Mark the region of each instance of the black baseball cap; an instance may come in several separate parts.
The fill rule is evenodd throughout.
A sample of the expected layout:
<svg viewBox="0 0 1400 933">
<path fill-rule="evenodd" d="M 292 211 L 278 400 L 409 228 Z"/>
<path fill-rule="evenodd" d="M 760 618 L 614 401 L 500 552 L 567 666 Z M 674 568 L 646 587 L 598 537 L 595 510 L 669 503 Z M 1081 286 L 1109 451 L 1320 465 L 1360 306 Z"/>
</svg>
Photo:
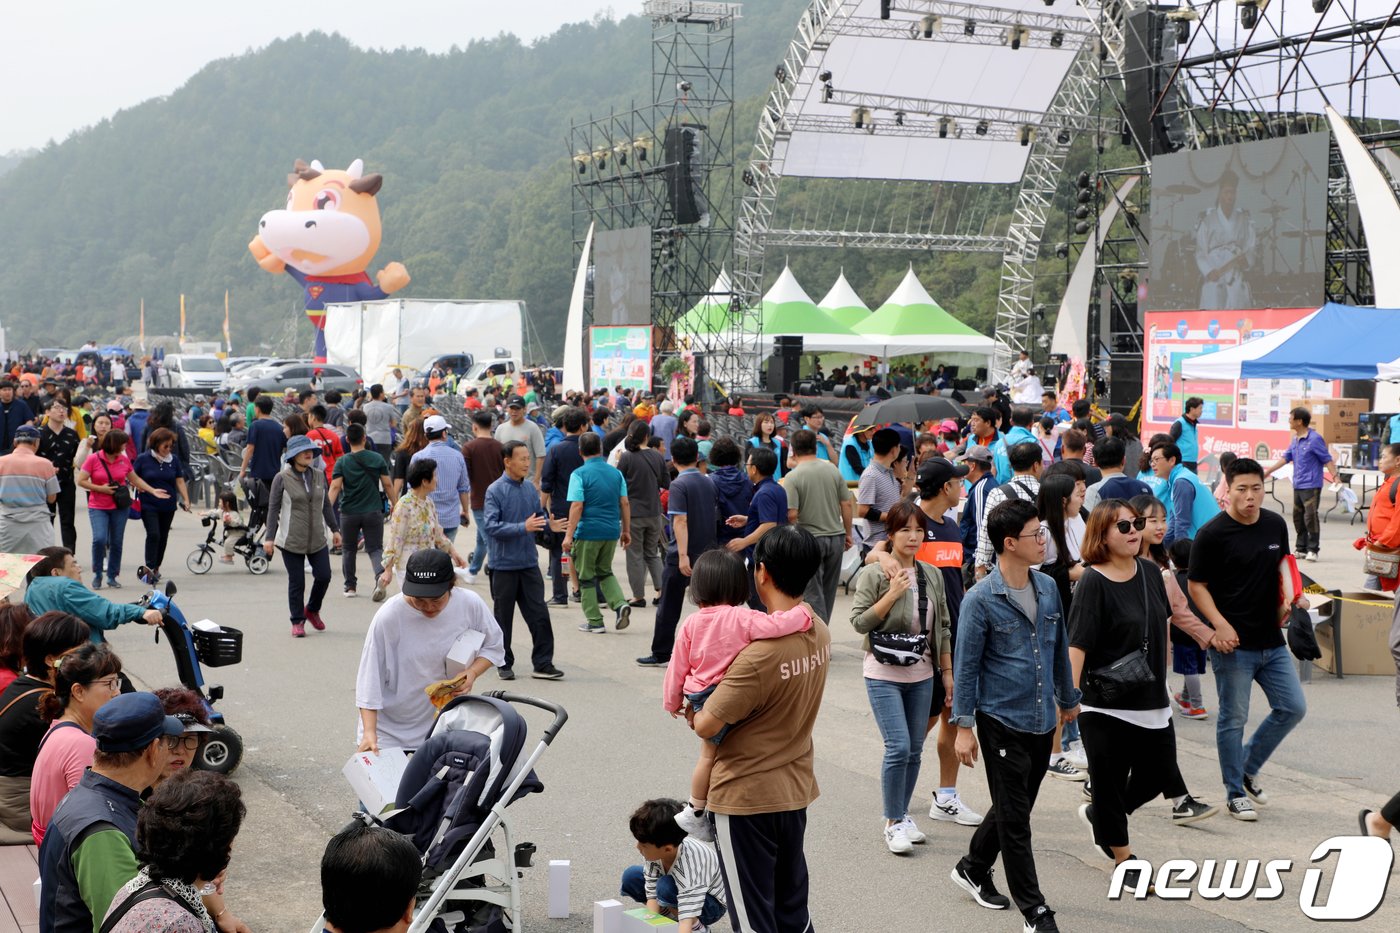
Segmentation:
<svg viewBox="0 0 1400 933">
<path fill-rule="evenodd" d="M 920 465 L 915 482 L 921 495 L 933 495 L 951 479 L 966 477 L 970 471 L 966 465 L 955 464 L 943 457 L 932 457 Z"/>
<path fill-rule="evenodd" d="M 440 597 L 452 589 L 456 578 L 451 558 L 446 552 L 433 548 L 415 551 L 408 559 L 401 591 L 406 596 L 434 599 Z"/>
<path fill-rule="evenodd" d="M 91 733 L 99 750 L 106 753 L 117 753 L 143 750 L 160 736 L 179 736 L 186 730 L 183 722 L 174 716 L 167 715 L 159 698 L 148 692 L 136 692 L 117 695 L 106 703 L 94 714 Z"/>
<path fill-rule="evenodd" d="M 520 396 L 513 396 L 508 399 L 507 406 L 509 408 L 513 407 L 524 408 L 526 404 L 524 398 Z"/>
</svg>

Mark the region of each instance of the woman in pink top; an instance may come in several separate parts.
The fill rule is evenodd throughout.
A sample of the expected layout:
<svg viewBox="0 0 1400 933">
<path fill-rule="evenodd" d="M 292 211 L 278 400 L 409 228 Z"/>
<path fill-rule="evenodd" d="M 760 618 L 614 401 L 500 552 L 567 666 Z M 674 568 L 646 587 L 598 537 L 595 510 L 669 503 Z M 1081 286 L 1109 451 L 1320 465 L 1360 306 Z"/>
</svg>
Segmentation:
<svg viewBox="0 0 1400 933">
<path fill-rule="evenodd" d="M 750 581 L 744 559 L 738 553 L 719 548 L 706 551 L 695 561 L 690 578 L 690 594 L 701 610 L 687 617 L 679 627 L 663 684 L 663 706 L 674 718 L 681 714 L 683 698 L 693 712 L 700 710 L 739 653 L 754 640 L 777 638 L 811 629 L 811 610 L 805 605 L 772 615 L 747 608 Z M 714 839 L 704 813 L 717 747 L 730 727 L 726 725 L 718 734 L 704 743 L 693 774 L 689 806 L 676 816 L 676 822 L 690 835 L 707 842 Z"/>
<path fill-rule="evenodd" d="M 88 643 L 61 657 L 55 664 L 54 692 L 42 698 L 39 708 L 40 718 L 53 721 L 41 744 L 32 775 L 30 794 L 31 828 L 36 845 L 41 844 L 50 818 L 61 800 L 79 781 L 83 773 L 92 763 L 96 744 L 90 733 L 93 717 L 99 708 L 120 692 L 121 661 L 106 643 Z"/>
<path fill-rule="evenodd" d="M 120 588 L 118 580 L 125 529 L 130 508 L 118 508 L 114 496 L 118 489 L 126 487 L 133 498 L 135 494 L 128 486 L 149 492 L 153 489 L 132 472 L 132 464 L 126 453 L 128 437 L 122 430 L 112 429 L 102 436 L 95 451 L 81 464 L 76 479 L 77 485 L 88 491 L 88 510 L 92 531 L 92 547 L 93 589 L 101 589 L 104 567 L 109 588 Z"/>
</svg>

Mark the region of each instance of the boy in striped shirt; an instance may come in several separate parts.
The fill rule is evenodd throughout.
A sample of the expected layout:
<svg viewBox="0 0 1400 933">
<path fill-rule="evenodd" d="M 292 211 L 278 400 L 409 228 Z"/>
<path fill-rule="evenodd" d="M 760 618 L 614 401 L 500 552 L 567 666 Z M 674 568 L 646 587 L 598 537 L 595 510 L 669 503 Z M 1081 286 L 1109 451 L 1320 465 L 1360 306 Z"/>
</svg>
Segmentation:
<svg viewBox="0 0 1400 933">
<path fill-rule="evenodd" d="M 712 846 L 689 837 L 675 822 L 675 817 L 684 807 L 680 801 L 662 798 L 645 801 L 631 816 L 630 829 L 646 864 L 627 868 L 623 873 L 621 891 L 623 895 L 646 905 L 649 910 L 676 919 L 679 925 L 678 933 L 702 933 L 723 917 L 726 910 L 724 883 L 717 854 Z"/>
</svg>

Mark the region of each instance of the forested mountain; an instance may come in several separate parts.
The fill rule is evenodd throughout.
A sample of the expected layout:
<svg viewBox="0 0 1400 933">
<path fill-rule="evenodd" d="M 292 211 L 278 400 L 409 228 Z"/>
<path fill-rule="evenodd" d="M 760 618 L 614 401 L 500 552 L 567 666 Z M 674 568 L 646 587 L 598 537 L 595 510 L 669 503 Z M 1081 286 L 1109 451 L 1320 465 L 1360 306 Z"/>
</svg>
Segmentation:
<svg viewBox="0 0 1400 933">
<path fill-rule="evenodd" d="M 245 249 L 262 214 L 285 199 L 285 176 L 296 157 L 344 168 L 355 157 L 385 177 L 380 199 L 386 233 L 372 272 L 393 259 L 404 262 L 413 278 L 404 298 L 524 298 L 550 353 L 559 351 L 573 268 L 567 135 L 570 121 L 650 100 L 651 26 L 641 15 L 569 25 L 530 45 L 508 35 L 435 56 L 419 50 L 365 51 L 336 35 L 312 34 L 275 42 L 260 50 L 209 64 L 170 96 L 146 101 L 23 160 L 0 179 L 0 317 L 13 344 L 74 345 L 90 335 L 105 340 L 135 333 L 139 301 L 145 298 L 147 334 L 172 334 L 178 327 L 179 294 L 187 295 L 189 335 L 216 340 L 221 326 L 224 291 L 231 292 L 234 348 L 246 352 L 267 341 L 304 349 L 311 341 L 294 282 L 259 270 Z M 747 5 L 735 35 L 738 157 L 746 160 L 762 96 L 794 30 L 804 0 L 772 0 Z M 989 331 L 995 305 L 997 260 L 943 255 L 917 256 L 915 266 L 934 295 L 956 314 Z M 843 261 L 854 284 L 873 304 L 889 293 L 911 256 L 901 253 L 848 255 L 812 251 L 794 259 L 794 269 L 818 299 Z"/>
<path fill-rule="evenodd" d="M 4 175 L 10 171 L 18 165 L 25 159 L 32 155 L 36 154 L 37 150 L 15 150 L 0 155 L 0 176 Z"/>
</svg>

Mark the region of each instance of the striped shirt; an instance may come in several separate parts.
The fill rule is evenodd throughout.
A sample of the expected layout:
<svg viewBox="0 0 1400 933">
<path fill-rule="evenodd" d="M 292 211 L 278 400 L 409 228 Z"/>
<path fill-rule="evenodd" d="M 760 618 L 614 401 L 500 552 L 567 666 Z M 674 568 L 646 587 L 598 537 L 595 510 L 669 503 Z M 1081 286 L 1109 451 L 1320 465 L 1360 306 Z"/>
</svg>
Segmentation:
<svg viewBox="0 0 1400 933">
<path fill-rule="evenodd" d="M 644 876 L 646 898 L 650 901 L 656 898 L 657 879 L 668 873 L 676 883 L 678 920 L 700 917 L 707 895 L 713 895 L 719 902 L 727 904 L 724 883 L 716 850 L 712 846 L 687 837 L 681 841 L 669 872 L 665 870 L 660 861 L 646 861 Z"/>
<path fill-rule="evenodd" d="M 872 461 L 862 472 L 856 495 L 857 506 L 869 505 L 882 514 L 879 520 L 870 521 L 871 534 L 866 538 L 867 543 L 871 544 L 888 539 L 888 534 L 883 518 L 883 513 L 902 499 L 902 486 L 890 468 L 876 461 Z"/>
<path fill-rule="evenodd" d="M 55 467 L 51 462 L 37 455 L 32 445 L 16 445 L 14 452 L 0 457 L 0 518 L 24 521 L 50 520 L 47 504 L 48 495 L 57 495 L 60 490 Z"/>
</svg>

